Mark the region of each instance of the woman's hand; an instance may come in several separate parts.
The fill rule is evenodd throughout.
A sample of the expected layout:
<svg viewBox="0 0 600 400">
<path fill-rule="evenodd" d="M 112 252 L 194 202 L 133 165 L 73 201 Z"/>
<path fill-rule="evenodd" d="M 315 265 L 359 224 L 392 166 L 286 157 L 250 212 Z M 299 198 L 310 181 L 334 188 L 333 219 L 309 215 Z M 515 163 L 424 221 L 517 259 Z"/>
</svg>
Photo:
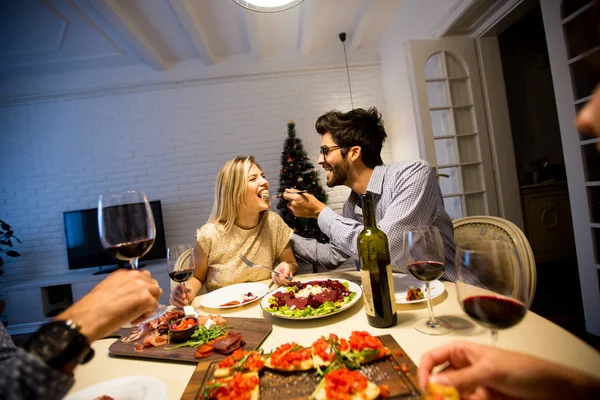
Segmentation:
<svg viewBox="0 0 600 400">
<path fill-rule="evenodd" d="M 293 277 L 291 266 L 286 262 L 281 262 L 273 269 L 281 274 L 278 276 L 274 273 L 272 273 L 272 280 L 280 286 L 285 286 L 289 285 L 290 281 L 286 277 Z"/>
<path fill-rule="evenodd" d="M 188 297 L 191 292 L 191 289 L 186 289 L 185 284 L 177 284 L 172 290 L 170 297 L 170 303 L 177 307 L 183 307 L 189 305 Z"/>
</svg>

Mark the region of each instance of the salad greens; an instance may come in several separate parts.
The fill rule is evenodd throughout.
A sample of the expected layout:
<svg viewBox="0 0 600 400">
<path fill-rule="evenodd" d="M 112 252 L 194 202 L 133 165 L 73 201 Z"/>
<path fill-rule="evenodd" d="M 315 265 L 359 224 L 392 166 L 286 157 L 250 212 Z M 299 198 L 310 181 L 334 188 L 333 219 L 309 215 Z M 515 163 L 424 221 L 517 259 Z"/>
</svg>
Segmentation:
<svg viewBox="0 0 600 400">
<path fill-rule="evenodd" d="M 207 343 L 211 340 L 216 339 L 226 333 L 226 327 L 222 326 L 214 326 L 210 328 L 207 328 L 203 326 L 199 326 L 197 330 L 192 334 L 191 339 L 185 342 L 165 349 L 166 350 L 170 350 L 185 347 L 196 347 Z M 170 345 L 170 339 L 169 342 Z"/>
</svg>

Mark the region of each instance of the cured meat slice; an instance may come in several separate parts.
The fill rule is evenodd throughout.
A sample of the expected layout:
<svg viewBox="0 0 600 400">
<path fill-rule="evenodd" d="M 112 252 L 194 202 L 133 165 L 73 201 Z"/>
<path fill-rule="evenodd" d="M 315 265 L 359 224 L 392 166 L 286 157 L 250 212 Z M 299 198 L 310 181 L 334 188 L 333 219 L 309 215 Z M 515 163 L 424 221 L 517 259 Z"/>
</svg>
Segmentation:
<svg viewBox="0 0 600 400">
<path fill-rule="evenodd" d="M 295 298 L 288 299 L 286 303 L 285 303 L 291 310 L 293 306 L 297 309 L 301 310 L 305 309 L 309 302 L 309 298 L 305 297 L 293 297 Z"/>
<path fill-rule="evenodd" d="M 137 329 L 133 330 L 128 335 L 121 338 L 121 341 L 126 343 L 131 342 L 133 342 L 140 339 L 146 335 L 149 331 L 149 323 L 145 323 L 138 326 Z"/>
<path fill-rule="evenodd" d="M 231 354 L 245 344 L 243 337 L 241 333 L 231 332 L 226 338 L 215 341 L 214 345 L 215 351 L 224 354 Z"/>
</svg>

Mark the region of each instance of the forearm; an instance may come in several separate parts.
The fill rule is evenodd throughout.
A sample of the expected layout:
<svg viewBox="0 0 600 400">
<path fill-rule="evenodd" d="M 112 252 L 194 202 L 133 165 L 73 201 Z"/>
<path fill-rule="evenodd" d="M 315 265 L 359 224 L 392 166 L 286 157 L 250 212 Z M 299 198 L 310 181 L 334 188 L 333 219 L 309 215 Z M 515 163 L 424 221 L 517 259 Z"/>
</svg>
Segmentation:
<svg viewBox="0 0 600 400">
<path fill-rule="evenodd" d="M 185 284 L 187 289 L 191 291 L 188 294 L 188 299 L 189 305 L 197 295 L 202 288 L 203 284 L 197 277 L 193 276 L 192 278 L 188 280 Z"/>
<path fill-rule="evenodd" d="M 319 227 L 330 239 L 330 245 L 334 246 L 337 250 L 346 255 L 346 259 L 351 256 L 358 260 L 357 240 L 358 236 L 364 227 L 361 223 L 353 219 L 341 216 L 330 208 L 325 208 L 320 214 L 318 220 Z"/>
<path fill-rule="evenodd" d="M 329 269 L 335 269 L 350 257 L 330 244 L 319 243 L 316 239 L 308 239 L 295 235 L 292 239 L 292 247 L 295 255 L 299 258 L 311 264 L 320 266 Z"/>
</svg>

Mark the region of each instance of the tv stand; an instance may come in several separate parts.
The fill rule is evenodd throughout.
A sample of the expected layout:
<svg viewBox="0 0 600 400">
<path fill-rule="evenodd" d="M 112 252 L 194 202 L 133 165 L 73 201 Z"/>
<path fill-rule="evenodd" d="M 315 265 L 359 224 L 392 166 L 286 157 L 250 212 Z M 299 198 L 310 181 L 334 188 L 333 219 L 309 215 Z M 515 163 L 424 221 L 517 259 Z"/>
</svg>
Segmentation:
<svg viewBox="0 0 600 400">
<path fill-rule="evenodd" d="M 6 286 L 2 289 L 6 303 L 5 313 L 7 313 L 9 334 L 13 335 L 33 332 L 45 322 L 49 321 L 56 315 L 86 295 L 108 275 L 92 275 L 96 271 L 90 268 L 81 270 L 71 270 L 62 274 L 56 274 L 45 276 L 41 276 L 33 280 L 21 282 Z M 170 292 L 170 279 L 167 272 L 166 260 L 145 261 L 147 271 L 151 272 L 153 278 L 157 280 L 163 291 L 160 301 L 161 304 L 168 304 Z M 105 273 L 112 272 L 117 266 L 111 265 L 101 271 Z M 128 264 L 124 264 L 125 268 L 129 268 Z"/>
<path fill-rule="evenodd" d="M 113 272 L 119 269 L 130 269 L 130 266 L 127 264 L 123 264 L 115 267 L 111 267 L 102 269 L 100 269 L 92 274 L 93 275 L 97 275 L 108 274 Z M 147 264 L 138 264 L 138 269 L 144 268 Z"/>
</svg>

